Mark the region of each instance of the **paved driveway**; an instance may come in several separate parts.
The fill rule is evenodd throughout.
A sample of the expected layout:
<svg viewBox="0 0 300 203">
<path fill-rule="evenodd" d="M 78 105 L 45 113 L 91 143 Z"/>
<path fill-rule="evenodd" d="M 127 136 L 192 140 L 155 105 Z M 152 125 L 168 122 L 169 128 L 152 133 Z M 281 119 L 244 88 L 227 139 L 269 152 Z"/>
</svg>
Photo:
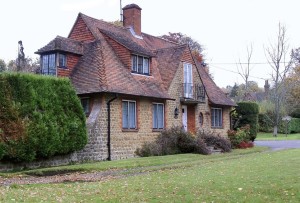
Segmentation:
<svg viewBox="0 0 300 203">
<path fill-rule="evenodd" d="M 282 141 L 255 141 L 255 145 L 260 146 L 265 146 L 269 147 L 273 150 L 277 150 L 293 148 L 300 148 L 300 140 L 284 140 Z"/>
</svg>

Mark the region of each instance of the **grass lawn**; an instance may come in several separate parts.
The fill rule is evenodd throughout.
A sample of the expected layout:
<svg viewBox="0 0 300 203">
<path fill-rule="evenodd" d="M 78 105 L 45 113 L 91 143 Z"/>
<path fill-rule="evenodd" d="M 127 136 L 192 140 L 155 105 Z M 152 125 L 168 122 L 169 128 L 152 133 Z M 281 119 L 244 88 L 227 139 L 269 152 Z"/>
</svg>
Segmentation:
<svg viewBox="0 0 300 203">
<path fill-rule="evenodd" d="M 236 150 L 232 153 L 206 156 L 193 154 L 186 154 L 158 157 L 142 158 L 69 166 L 56 168 L 44 169 L 43 170 L 55 170 L 80 169 L 84 172 L 98 170 L 127 169 L 127 175 L 117 178 L 113 177 L 104 181 L 94 182 L 70 182 L 55 184 L 41 184 L 0 186 L 0 202 L 114 202 L 300 202 L 300 178 L 299 174 L 300 156 L 300 149 L 287 150 L 272 152 L 261 152 L 264 148 L 256 147 L 252 149 L 240 150 Z M 1 173 L 1 175 L 6 176 L 24 175 L 28 172 L 8 173 Z M 32 173 L 37 172 L 42 173 L 41 170 L 33 170 Z"/>
<path fill-rule="evenodd" d="M 261 132 L 257 134 L 257 136 L 256 140 L 300 140 L 300 133 L 296 134 L 288 134 L 286 137 L 286 134 L 278 134 L 277 137 L 273 137 L 273 134 L 271 133 L 265 133 Z"/>
</svg>

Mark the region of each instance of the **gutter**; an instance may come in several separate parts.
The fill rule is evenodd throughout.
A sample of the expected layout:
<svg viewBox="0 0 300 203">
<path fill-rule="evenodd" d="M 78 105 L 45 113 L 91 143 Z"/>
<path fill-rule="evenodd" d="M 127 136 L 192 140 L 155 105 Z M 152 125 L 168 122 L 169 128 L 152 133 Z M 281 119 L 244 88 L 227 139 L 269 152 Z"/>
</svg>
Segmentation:
<svg viewBox="0 0 300 203">
<path fill-rule="evenodd" d="M 108 117 L 107 134 L 108 137 L 107 138 L 108 155 L 108 156 L 107 160 L 110 161 L 111 161 L 111 125 L 110 110 L 110 106 L 111 102 L 118 98 L 118 96 L 116 93 L 115 96 L 107 102 Z"/>
</svg>

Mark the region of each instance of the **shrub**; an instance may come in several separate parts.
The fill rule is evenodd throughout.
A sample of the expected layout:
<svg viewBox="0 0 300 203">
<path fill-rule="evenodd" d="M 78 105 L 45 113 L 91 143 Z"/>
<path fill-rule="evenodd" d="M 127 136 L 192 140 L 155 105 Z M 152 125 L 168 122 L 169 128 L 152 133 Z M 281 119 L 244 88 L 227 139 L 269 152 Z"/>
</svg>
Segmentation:
<svg viewBox="0 0 300 203">
<path fill-rule="evenodd" d="M 258 119 L 259 107 L 257 103 L 253 102 L 239 102 L 237 108 L 236 106 L 236 111 L 240 118 L 239 121 L 238 128 L 242 127 L 248 124 L 250 125 L 250 140 L 253 141 L 254 141 L 257 135 L 258 129 Z"/>
<path fill-rule="evenodd" d="M 3 159 L 14 161 L 31 161 L 41 158 L 48 158 L 55 155 L 66 154 L 83 148 L 87 142 L 87 134 L 85 122 L 86 119 L 78 97 L 69 80 L 65 78 L 58 78 L 34 75 L 14 73 L 15 74 L 1 74 L 0 77 L 0 112 L 0 142 L 4 147 L 4 152 Z"/>
<path fill-rule="evenodd" d="M 136 154 L 143 157 L 145 156 L 149 156 L 168 155 L 182 153 L 191 153 L 204 152 L 207 150 L 205 144 L 204 146 L 202 141 L 196 140 L 196 139 L 191 133 L 185 132 L 182 128 L 178 127 L 172 127 L 172 128 L 162 131 L 156 138 L 153 142 L 149 142 L 145 143 L 142 147 L 136 150 Z M 206 149 L 202 149 L 202 147 L 204 148 Z"/>
<path fill-rule="evenodd" d="M 262 132 L 272 132 L 272 121 L 270 117 L 270 116 L 265 113 L 260 113 L 258 116 L 259 127 L 259 131 Z"/>
<path fill-rule="evenodd" d="M 214 133 L 210 132 L 199 131 L 198 133 L 198 137 L 202 139 L 207 145 L 208 146 L 213 146 L 215 148 L 221 149 L 223 153 L 224 152 L 230 152 L 231 150 L 231 142 L 227 139 L 219 135 L 215 135 Z"/>
<path fill-rule="evenodd" d="M 234 148 L 245 148 L 240 146 L 245 146 L 245 143 L 249 143 L 250 139 L 250 127 L 251 126 L 247 125 L 245 127 L 239 128 L 235 131 L 236 130 L 228 130 L 227 134 L 230 140 L 233 149 Z"/>
<path fill-rule="evenodd" d="M 213 146 L 222 150 L 222 152 L 231 152 L 231 145 L 229 140 L 220 136 L 209 133 L 200 132 L 195 136 L 190 133 L 186 132 L 180 127 L 174 127 L 164 131 L 159 134 L 153 142 L 144 143 L 142 147 L 137 149 L 135 153 L 139 156 L 145 157 L 149 156 L 168 155 L 182 153 L 197 153 L 206 155 L 212 153 L 207 146 Z"/>
</svg>

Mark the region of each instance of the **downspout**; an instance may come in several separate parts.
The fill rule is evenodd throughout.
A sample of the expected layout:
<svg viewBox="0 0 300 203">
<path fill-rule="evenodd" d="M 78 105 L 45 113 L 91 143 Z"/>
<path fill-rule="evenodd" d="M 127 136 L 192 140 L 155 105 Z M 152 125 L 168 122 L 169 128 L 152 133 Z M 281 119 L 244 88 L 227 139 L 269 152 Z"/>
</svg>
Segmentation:
<svg viewBox="0 0 300 203">
<path fill-rule="evenodd" d="M 111 126 L 110 111 L 110 103 L 116 99 L 117 99 L 117 94 L 115 94 L 115 96 L 107 102 L 108 116 L 107 134 L 108 137 L 107 138 L 108 155 L 108 156 L 107 160 L 110 161 L 111 161 Z"/>
</svg>

